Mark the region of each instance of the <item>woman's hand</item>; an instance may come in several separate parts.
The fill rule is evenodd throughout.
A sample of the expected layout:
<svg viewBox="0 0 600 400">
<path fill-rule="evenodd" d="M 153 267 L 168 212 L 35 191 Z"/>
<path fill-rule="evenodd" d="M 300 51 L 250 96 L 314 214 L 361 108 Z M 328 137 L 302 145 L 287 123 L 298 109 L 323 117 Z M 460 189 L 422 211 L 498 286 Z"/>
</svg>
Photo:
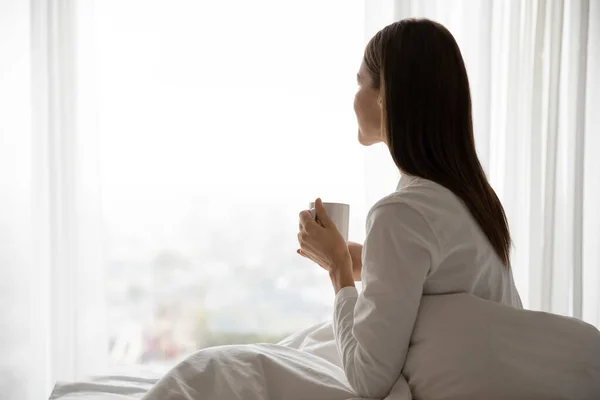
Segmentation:
<svg viewBox="0 0 600 400">
<path fill-rule="evenodd" d="M 300 245 L 299 254 L 313 261 L 329 272 L 331 278 L 337 293 L 342 287 L 354 285 L 352 277 L 352 262 L 348 247 L 344 239 L 333 222 L 327 214 L 320 199 L 315 200 L 316 220 L 312 218 L 310 211 L 305 210 L 300 213 L 300 231 L 298 234 L 298 241 Z"/>
<path fill-rule="evenodd" d="M 362 261 L 362 255 L 363 245 L 353 242 L 348 242 L 347 245 L 349 253 L 351 258 L 352 264 L 352 273 L 354 281 L 361 281 Z"/>
</svg>

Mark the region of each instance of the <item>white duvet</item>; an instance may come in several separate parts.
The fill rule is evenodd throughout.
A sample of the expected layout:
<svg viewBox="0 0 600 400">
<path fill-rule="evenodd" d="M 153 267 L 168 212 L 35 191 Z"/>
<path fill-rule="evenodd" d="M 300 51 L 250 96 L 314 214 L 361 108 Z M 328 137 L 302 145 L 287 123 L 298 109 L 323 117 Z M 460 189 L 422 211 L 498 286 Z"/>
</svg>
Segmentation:
<svg viewBox="0 0 600 400">
<path fill-rule="evenodd" d="M 331 323 L 323 323 L 288 337 L 278 344 L 264 344 L 221 346 L 202 350 L 189 357 L 171 371 L 145 396 L 143 400 L 179 400 L 220 399 L 269 400 L 273 399 L 290 400 L 300 399 L 323 400 L 346 400 L 355 398 L 342 370 L 335 342 Z"/>
<path fill-rule="evenodd" d="M 596 328 L 577 320 L 545 313 L 521 310 L 477 298 L 467 294 L 424 296 L 403 372 L 386 400 L 435 399 L 485 400 L 506 399 L 550 400 L 555 399 L 600 400 L 600 333 Z M 341 400 L 356 399 L 341 368 L 331 324 L 323 323 L 293 335 L 278 344 L 264 344 L 216 347 L 199 351 L 174 367 L 143 396 L 143 400 Z M 67 397 L 71 399 L 105 400 L 101 397 Z M 134 393 L 131 398 L 138 398 L 142 394 Z M 64 399 L 58 395 L 52 399 Z"/>
<path fill-rule="evenodd" d="M 311 327 L 288 337 L 278 344 L 267 344 L 224 346 L 203 350 L 186 359 L 165 375 L 165 371 L 150 369 L 129 373 L 95 377 L 83 382 L 57 384 L 50 400 L 121 400 L 138 399 L 148 392 L 146 398 L 157 399 L 249 399 L 355 399 L 345 379 L 337 352 L 331 322 L 326 322 Z M 210 386 L 213 394 L 203 388 Z"/>
</svg>

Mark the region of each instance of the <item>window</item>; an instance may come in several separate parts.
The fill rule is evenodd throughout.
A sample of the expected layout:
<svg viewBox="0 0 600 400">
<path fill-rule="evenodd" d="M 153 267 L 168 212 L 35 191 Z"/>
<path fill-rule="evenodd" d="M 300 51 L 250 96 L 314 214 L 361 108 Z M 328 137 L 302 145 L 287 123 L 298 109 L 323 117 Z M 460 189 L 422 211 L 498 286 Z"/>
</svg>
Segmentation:
<svg viewBox="0 0 600 400">
<path fill-rule="evenodd" d="M 297 213 L 318 195 L 326 201 L 339 201 L 351 204 L 350 240 L 363 239 L 366 208 L 363 153 L 356 140 L 356 124 L 352 107 L 356 76 L 364 45 L 364 2 L 347 0 L 290 2 L 274 1 L 173 1 L 105 0 L 96 3 L 93 14 L 95 90 L 99 113 L 97 119 L 102 141 L 102 180 L 110 359 L 113 364 L 168 363 L 196 349 L 217 344 L 277 341 L 292 332 L 331 317 L 333 294 L 325 272 L 296 254 Z"/>
</svg>

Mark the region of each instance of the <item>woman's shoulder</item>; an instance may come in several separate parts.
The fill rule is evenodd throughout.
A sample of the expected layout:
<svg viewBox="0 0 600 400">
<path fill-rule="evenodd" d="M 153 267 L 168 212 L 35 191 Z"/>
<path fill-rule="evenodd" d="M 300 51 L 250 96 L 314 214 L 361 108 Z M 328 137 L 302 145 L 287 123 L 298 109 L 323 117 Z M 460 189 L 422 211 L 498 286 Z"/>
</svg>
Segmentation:
<svg viewBox="0 0 600 400">
<path fill-rule="evenodd" d="M 423 178 L 411 176 L 403 176 L 398 185 L 397 190 L 378 200 L 371 208 L 369 212 L 369 217 L 373 214 L 382 214 L 384 209 L 391 213 L 395 209 L 408 208 L 412 209 L 425 217 L 428 215 L 446 211 L 460 206 L 460 202 L 456 196 L 448 189 L 432 181 Z"/>
<path fill-rule="evenodd" d="M 384 197 L 375 203 L 368 213 L 366 224 L 367 229 L 378 221 L 388 225 L 401 224 L 406 228 L 406 224 L 418 224 L 414 228 L 427 235 L 432 243 L 436 243 L 441 255 L 458 236 L 473 238 L 475 244 L 478 230 L 473 224 L 472 217 L 461 200 L 448 189 L 432 181 L 416 177 L 403 178 L 396 191 Z"/>
<path fill-rule="evenodd" d="M 384 197 L 374 204 L 368 214 L 366 225 L 367 236 L 372 229 L 379 232 L 383 230 L 393 236 L 395 235 L 402 240 L 409 236 L 412 241 L 417 241 L 423 246 L 428 248 L 434 263 L 438 262 L 442 254 L 440 242 L 435 225 L 436 221 L 435 212 L 426 205 L 436 196 L 428 182 L 421 182 L 416 180 L 394 192 Z"/>
</svg>

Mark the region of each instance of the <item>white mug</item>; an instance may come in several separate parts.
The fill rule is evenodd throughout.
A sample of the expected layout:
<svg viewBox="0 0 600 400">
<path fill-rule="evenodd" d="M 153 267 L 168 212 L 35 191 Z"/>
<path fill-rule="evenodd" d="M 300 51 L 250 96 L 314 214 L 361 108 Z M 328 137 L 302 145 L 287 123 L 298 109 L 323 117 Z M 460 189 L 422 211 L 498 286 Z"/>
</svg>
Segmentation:
<svg viewBox="0 0 600 400">
<path fill-rule="evenodd" d="M 336 203 L 322 202 L 323 206 L 325 210 L 330 218 L 334 223 L 339 231 L 346 242 L 348 241 L 349 221 L 349 215 L 350 207 L 348 204 L 340 203 Z M 309 206 L 312 218 L 316 218 L 316 211 L 314 207 L 314 202 L 310 202 Z"/>
</svg>

